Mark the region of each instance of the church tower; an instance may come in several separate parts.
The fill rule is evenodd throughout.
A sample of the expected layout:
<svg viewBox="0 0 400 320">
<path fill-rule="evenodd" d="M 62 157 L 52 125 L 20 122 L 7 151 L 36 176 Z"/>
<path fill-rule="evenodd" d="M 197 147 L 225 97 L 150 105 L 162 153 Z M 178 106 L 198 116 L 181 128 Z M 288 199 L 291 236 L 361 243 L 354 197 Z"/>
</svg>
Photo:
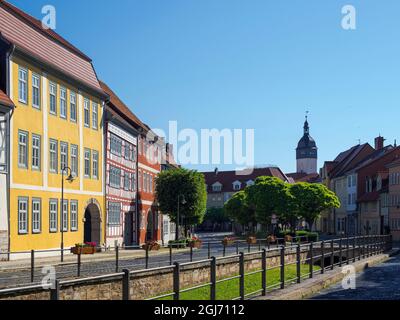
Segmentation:
<svg viewBox="0 0 400 320">
<path fill-rule="evenodd" d="M 317 173 L 317 147 L 314 139 L 310 136 L 309 131 L 308 117 L 306 115 L 306 119 L 304 125 L 304 132 L 303 136 L 298 143 L 296 151 L 297 169 L 297 173 L 307 173 L 305 174 Z"/>
</svg>

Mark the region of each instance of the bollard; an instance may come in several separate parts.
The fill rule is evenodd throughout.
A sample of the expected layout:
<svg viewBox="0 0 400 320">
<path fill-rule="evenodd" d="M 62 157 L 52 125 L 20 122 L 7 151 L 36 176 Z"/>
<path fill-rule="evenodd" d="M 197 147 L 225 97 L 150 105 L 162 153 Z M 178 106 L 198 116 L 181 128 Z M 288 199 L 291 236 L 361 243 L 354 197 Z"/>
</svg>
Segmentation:
<svg viewBox="0 0 400 320">
<path fill-rule="evenodd" d="M 190 245 L 190 262 L 193 262 L 193 247 L 194 246 Z"/>
<path fill-rule="evenodd" d="M 242 252 L 240 253 L 239 268 L 240 275 L 239 282 L 239 286 L 240 296 L 241 300 L 245 300 L 245 277 L 244 258 L 244 253 Z"/>
<path fill-rule="evenodd" d="M 331 243 L 331 255 L 330 259 L 331 265 L 331 270 L 335 269 L 334 268 L 334 240 L 332 240 Z"/>
<path fill-rule="evenodd" d="M 349 237 L 347 237 L 346 244 L 347 248 L 346 249 L 346 264 L 348 265 L 350 262 L 350 241 Z"/>
<path fill-rule="evenodd" d="M 223 257 L 225 257 L 226 251 L 226 245 L 224 242 L 223 247 Z"/>
<path fill-rule="evenodd" d="M 252 252 L 251 251 L 251 245 L 252 244 L 248 243 L 248 253 Z"/>
<path fill-rule="evenodd" d="M 31 250 L 31 282 L 34 282 L 34 277 L 35 261 L 34 250 Z"/>
<path fill-rule="evenodd" d="M 149 263 L 149 250 L 148 246 L 146 246 L 145 255 L 145 269 L 148 269 Z"/>
<path fill-rule="evenodd" d="M 175 262 L 174 264 L 175 266 L 173 276 L 173 284 L 174 296 L 174 300 L 176 301 L 180 299 L 180 266 L 179 262 Z"/>
<path fill-rule="evenodd" d="M 313 242 L 311 242 L 310 245 L 310 249 L 309 249 L 310 254 L 309 265 L 309 278 L 313 278 L 313 265 L 314 261 L 313 256 Z"/>
<path fill-rule="evenodd" d="M 301 281 L 301 246 L 299 243 L 296 248 L 296 263 L 297 279 L 297 283 L 300 283 Z"/>
<path fill-rule="evenodd" d="M 265 247 L 262 251 L 262 295 L 265 296 L 266 296 L 267 292 L 267 264 L 266 262 L 267 256 Z"/>
<path fill-rule="evenodd" d="M 79 250 L 77 257 L 77 277 L 80 277 L 81 275 L 81 254 Z"/>
<path fill-rule="evenodd" d="M 283 246 L 281 246 L 280 253 L 280 281 L 281 283 L 280 288 L 283 289 L 285 288 L 285 247 Z"/>
<path fill-rule="evenodd" d="M 342 238 L 340 238 L 339 243 L 339 267 L 342 267 Z"/>
<path fill-rule="evenodd" d="M 173 260 L 172 253 L 172 244 L 169 244 L 169 255 L 170 265 L 172 265 L 172 258 Z"/>
<path fill-rule="evenodd" d="M 216 258 L 214 257 L 211 258 L 210 271 L 210 300 L 212 301 L 216 300 Z"/>
<path fill-rule="evenodd" d="M 55 280 L 55 284 L 53 289 L 52 287 L 50 290 L 50 300 L 59 300 L 60 285 L 60 281 L 59 280 Z"/>
<path fill-rule="evenodd" d="M 324 274 L 325 272 L 325 255 L 324 248 L 325 244 L 323 240 L 321 243 L 321 274 Z"/>
<path fill-rule="evenodd" d="M 116 252 L 115 253 L 115 267 L 116 273 L 118 273 L 119 267 L 119 247 L 118 244 L 115 248 Z"/>
<path fill-rule="evenodd" d="M 239 252 L 239 243 L 240 242 L 236 241 L 236 253 L 238 256 Z"/>
<path fill-rule="evenodd" d="M 130 273 L 128 269 L 123 269 L 123 273 L 124 273 L 122 280 L 122 299 L 125 300 L 130 300 Z"/>
</svg>

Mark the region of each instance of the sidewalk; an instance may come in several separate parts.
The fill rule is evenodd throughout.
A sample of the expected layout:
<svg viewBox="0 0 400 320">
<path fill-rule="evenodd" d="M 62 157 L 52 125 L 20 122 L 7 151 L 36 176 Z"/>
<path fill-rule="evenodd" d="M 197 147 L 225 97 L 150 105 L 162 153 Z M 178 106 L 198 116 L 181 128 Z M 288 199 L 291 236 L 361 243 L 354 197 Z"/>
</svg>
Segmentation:
<svg viewBox="0 0 400 320">
<path fill-rule="evenodd" d="M 64 262 L 61 262 L 60 254 L 49 257 L 35 257 L 35 267 L 48 266 L 46 265 L 57 266 L 64 266 L 77 264 L 78 256 L 64 251 Z M 0 261 L 0 272 L 6 272 L 11 270 L 15 271 L 29 269 L 31 268 L 31 259 L 20 259 L 22 260 Z M 81 255 L 81 263 L 88 262 L 103 262 L 116 260 L 116 250 L 104 251 L 90 255 Z M 118 260 L 139 259 L 145 259 L 146 254 L 145 250 L 141 249 L 126 250 L 120 249 L 118 253 Z M 162 248 L 157 251 L 149 251 L 149 257 L 160 256 L 169 256 L 169 248 Z M 187 252 L 190 250 L 186 248 L 184 249 L 173 249 L 173 254 Z"/>
</svg>

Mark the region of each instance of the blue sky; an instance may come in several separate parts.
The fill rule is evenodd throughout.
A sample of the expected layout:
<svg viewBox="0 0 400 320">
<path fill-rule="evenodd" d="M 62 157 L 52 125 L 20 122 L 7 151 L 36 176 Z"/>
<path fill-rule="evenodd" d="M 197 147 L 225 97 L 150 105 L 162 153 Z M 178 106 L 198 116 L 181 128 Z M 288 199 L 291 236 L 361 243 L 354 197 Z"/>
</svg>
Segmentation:
<svg viewBox="0 0 400 320">
<path fill-rule="evenodd" d="M 57 8 L 57 31 L 93 59 L 99 78 L 108 83 L 142 120 L 152 127 L 167 129 L 169 120 L 177 120 L 179 128 L 255 129 L 255 164 L 277 164 L 286 172 L 295 171 L 295 147 L 301 136 L 305 110 L 310 110 L 311 134 L 317 142 L 319 149 L 319 167 L 326 160 L 332 160 L 337 153 L 361 141 L 373 143 L 373 138 L 381 133 L 390 143 L 399 138 L 400 76 L 400 18 L 400 1 L 357 0 L 278 0 L 118 0 L 114 1 L 104 0 L 30 0 L 14 0 L 10 2 L 40 19 L 42 5 L 51 4 Z M 341 29 L 342 7 L 350 3 L 357 9 L 357 30 L 348 31 Z M 211 171 L 216 165 L 194 167 Z M 234 167 L 220 165 L 221 170 Z"/>
</svg>

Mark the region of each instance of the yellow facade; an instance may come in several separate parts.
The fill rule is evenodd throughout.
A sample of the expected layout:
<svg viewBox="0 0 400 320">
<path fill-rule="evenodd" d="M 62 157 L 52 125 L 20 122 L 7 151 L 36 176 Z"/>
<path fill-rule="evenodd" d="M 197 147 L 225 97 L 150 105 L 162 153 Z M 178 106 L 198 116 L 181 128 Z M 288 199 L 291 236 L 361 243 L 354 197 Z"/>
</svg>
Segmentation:
<svg viewBox="0 0 400 320">
<path fill-rule="evenodd" d="M 61 183 L 62 179 L 61 170 L 61 159 L 60 142 L 68 145 L 67 151 L 68 166 L 71 167 L 71 145 L 77 146 L 78 154 L 77 158 L 78 170 L 77 175 L 72 183 L 64 181 L 64 199 L 68 200 L 68 230 L 64 232 L 64 247 L 69 247 L 84 241 L 84 223 L 85 211 L 89 203 L 93 203 L 98 207 L 100 214 L 100 242 L 104 242 L 105 216 L 103 180 L 103 127 L 101 122 L 103 117 L 102 101 L 83 92 L 20 59 L 14 58 L 11 62 L 11 75 L 12 91 L 11 98 L 16 106 L 11 122 L 11 169 L 10 176 L 11 180 L 10 197 L 10 252 L 30 250 L 53 249 L 60 248 L 61 238 Z M 28 100 L 26 104 L 19 101 L 19 73 L 20 67 L 28 71 L 27 83 L 28 93 Z M 19 162 L 19 134 L 21 130 L 27 133 L 27 168 L 22 168 Z M 40 76 L 40 110 L 32 106 L 33 97 L 32 77 L 33 73 Z M 40 163 L 39 170 L 32 167 L 33 144 L 32 135 L 40 136 Z M 57 141 L 57 172 L 50 172 L 50 139 Z M 33 230 L 33 200 L 40 200 L 40 231 L 36 233 Z M 57 231 L 50 231 L 50 199 L 57 200 Z M 50 82 L 57 84 L 56 107 L 56 115 L 50 114 Z M 77 230 L 71 231 L 71 201 L 77 201 L 78 206 L 77 215 Z M 61 88 L 66 89 L 66 103 L 67 115 L 66 120 L 60 116 L 60 100 Z M 70 92 L 76 93 L 77 118 L 76 122 L 71 121 Z M 84 149 L 90 149 L 90 177 L 84 177 Z M 19 204 L 20 199 L 27 200 L 27 223 L 20 223 L 21 218 Z M 88 99 L 90 103 L 90 127 L 84 126 L 84 99 Z M 97 129 L 92 127 L 93 103 L 97 103 Z M 97 166 L 97 177 L 93 177 L 93 151 L 98 153 Z"/>
</svg>

